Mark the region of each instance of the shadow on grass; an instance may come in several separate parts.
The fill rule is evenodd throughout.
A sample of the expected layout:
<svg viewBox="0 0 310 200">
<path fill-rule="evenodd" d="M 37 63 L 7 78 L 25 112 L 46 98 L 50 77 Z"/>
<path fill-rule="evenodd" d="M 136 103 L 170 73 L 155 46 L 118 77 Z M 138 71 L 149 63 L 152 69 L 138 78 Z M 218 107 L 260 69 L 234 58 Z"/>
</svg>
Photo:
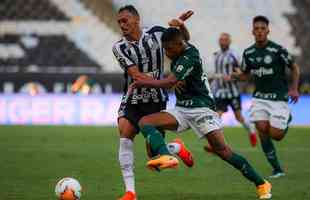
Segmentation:
<svg viewBox="0 0 310 200">
<path fill-rule="evenodd" d="M 237 193 L 225 194 L 211 194 L 205 193 L 207 194 L 199 193 L 201 194 L 193 193 L 181 193 L 173 194 L 170 193 L 166 194 L 153 194 L 141 195 L 137 197 L 141 200 L 188 200 L 208 200 L 206 199 L 215 200 L 223 200 L 227 199 L 232 200 L 245 200 L 254 199 L 256 198 L 255 194 L 251 195 L 252 194 L 246 195 Z"/>
</svg>

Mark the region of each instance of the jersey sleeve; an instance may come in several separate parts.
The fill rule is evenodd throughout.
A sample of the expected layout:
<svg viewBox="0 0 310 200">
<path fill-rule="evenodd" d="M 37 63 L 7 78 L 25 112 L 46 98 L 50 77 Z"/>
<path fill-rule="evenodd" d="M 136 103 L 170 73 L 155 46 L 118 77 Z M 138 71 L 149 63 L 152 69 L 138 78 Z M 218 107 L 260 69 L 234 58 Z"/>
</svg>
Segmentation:
<svg viewBox="0 0 310 200">
<path fill-rule="evenodd" d="M 194 67 L 193 63 L 188 60 L 181 58 L 179 62 L 177 62 L 175 66 L 172 70 L 172 73 L 176 76 L 177 80 L 183 80 L 190 75 L 194 68 Z"/>
<path fill-rule="evenodd" d="M 241 69 L 243 72 L 248 73 L 250 72 L 250 67 L 249 63 L 248 58 L 245 53 L 245 51 L 242 56 Z"/>
<path fill-rule="evenodd" d="M 130 67 L 135 65 L 134 61 L 133 61 L 123 48 L 119 45 L 117 45 L 117 44 L 113 46 L 112 50 L 114 55 L 118 62 L 120 66 L 123 70 L 127 70 Z"/>
<path fill-rule="evenodd" d="M 240 66 L 240 62 L 241 64 L 240 59 L 240 54 L 239 56 L 238 52 L 234 51 L 232 51 L 231 56 L 233 64 L 234 69 L 235 68 L 239 68 Z"/>
<path fill-rule="evenodd" d="M 160 26 L 154 26 L 150 28 L 147 32 L 153 34 L 151 33 L 155 34 L 158 38 L 161 38 L 162 34 L 166 31 L 167 28 Z"/>
<path fill-rule="evenodd" d="M 295 62 L 293 56 L 287 51 L 288 50 L 282 47 L 279 52 L 280 54 L 280 58 L 281 62 L 285 64 L 285 66 L 289 67 L 290 69 L 294 63 Z"/>
</svg>

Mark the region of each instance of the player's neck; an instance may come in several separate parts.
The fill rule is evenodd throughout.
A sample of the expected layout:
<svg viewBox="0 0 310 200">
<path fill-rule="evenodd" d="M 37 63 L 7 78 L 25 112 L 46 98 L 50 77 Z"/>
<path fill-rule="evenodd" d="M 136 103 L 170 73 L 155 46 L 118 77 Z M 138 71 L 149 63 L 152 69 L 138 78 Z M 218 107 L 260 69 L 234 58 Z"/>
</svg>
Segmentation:
<svg viewBox="0 0 310 200">
<path fill-rule="evenodd" d="M 142 35 L 142 30 L 139 28 L 138 30 L 134 32 L 130 35 L 126 36 L 126 39 L 131 42 L 138 41 L 139 41 Z"/>
<path fill-rule="evenodd" d="M 225 48 L 221 48 L 221 51 L 224 52 L 228 51 L 229 47 Z"/>
<path fill-rule="evenodd" d="M 264 41 L 256 41 L 256 47 L 260 48 L 264 48 L 268 43 L 270 41 L 268 39 Z"/>
</svg>

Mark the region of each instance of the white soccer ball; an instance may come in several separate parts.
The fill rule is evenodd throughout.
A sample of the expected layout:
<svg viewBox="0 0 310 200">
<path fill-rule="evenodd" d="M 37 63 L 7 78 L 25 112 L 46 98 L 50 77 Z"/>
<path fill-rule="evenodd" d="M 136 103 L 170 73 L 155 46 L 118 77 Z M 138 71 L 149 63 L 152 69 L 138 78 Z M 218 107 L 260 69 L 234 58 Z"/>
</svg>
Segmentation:
<svg viewBox="0 0 310 200">
<path fill-rule="evenodd" d="M 59 200 L 78 200 L 81 198 L 81 194 L 82 188 L 80 184 L 76 179 L 68 177 L 66 177 L 57 182 L 55 189 L 55 191 L 56 195 Z"/>
</svg>

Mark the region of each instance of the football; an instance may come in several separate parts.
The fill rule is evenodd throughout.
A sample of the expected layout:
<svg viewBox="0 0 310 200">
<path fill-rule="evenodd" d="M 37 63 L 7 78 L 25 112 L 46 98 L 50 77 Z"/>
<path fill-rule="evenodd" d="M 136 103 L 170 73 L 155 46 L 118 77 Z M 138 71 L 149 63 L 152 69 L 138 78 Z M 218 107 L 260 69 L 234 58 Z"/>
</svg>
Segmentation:
<svg viewBox="0 0 310 200">
<path fill-rule="evenodd" d="M 58 199 L 59 200 L 80 200 L 81 196 L 81 192 L 82 188 L 80 184 L 76 179 L 68 177 L 67 177 L 58 181 L 55 188 L 55 192 Z"/>
</svg>

